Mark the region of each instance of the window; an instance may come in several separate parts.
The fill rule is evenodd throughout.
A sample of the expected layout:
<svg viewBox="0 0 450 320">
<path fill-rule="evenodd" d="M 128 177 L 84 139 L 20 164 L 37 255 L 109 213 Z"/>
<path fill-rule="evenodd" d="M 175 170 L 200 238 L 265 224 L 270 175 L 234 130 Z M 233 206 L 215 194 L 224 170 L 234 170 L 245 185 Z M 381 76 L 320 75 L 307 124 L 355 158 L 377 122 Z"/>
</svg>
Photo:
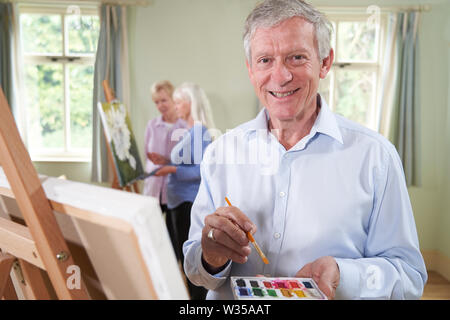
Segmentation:
<svg viewBox="0 0 450 320">
<path fill-rule="evenodd" d="M 93 80 L 95 56 L 99 33 L 99 19 L 96 9 L 81 9 L 75 14 L 67 8 L 35 8 L 20 8 L 21 39 L 23 56 L 23 78 L 26 95 L 24 101 L 25 115 L 26 144 L 33 160 L 90 160 L 92 137 L 92 110 Z"/>
<path fill-rule="evenodd" d="M 335 59 L 332 67 L 325 80 L 321 80 L 319 90 L 333 111 L 374 130 L 378 130 L 377 91 L 380 85 L 381 69 L 382 43 L 383 19 L 379 14 L 376 20 L 368 14 L 335 14 L 329 13 L 328 17 L 332 22 L 334 30 L 332 44 L 335 54 Z"/>
</svg>

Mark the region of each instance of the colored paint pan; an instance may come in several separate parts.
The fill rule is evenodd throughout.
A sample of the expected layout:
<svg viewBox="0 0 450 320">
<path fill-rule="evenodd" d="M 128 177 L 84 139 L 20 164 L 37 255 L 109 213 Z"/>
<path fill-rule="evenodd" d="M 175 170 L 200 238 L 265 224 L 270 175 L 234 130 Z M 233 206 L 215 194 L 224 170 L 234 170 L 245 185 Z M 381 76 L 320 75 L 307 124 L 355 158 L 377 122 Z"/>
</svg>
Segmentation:
<svg viewBox="0 0 450 320">
<path fill-rule="evenodd" d="M 280 289 L 288 289 L 289 287 L 289 286 L 286 282 L 286 281 L 279 280 L 275 280 L 274 282 L 273 280 L 273 284 L 275 288 Z"/>
<path fill-rule="evenodd" d="M 272 289 L 267 289 L 267 294 L 272 297 L 278 297 L 277 292 L 276 294 L 276 290 Z"/>
<path fill-rule="evenodd" d="M 288 289 L 280 289 L 281 292 L 283 296 L 288 298 L 292 298 L 293 296 L 290 290 Z"/>
<path fill-rule="evenodd" d="M 240 287 L 246 287 L 246 285 L 245 280 L 241 279 L 237 279 L 236 282 L 236 284 Z"/>
<path fill-rule="evenodd" d="M 263 297 L 264 295 L 264 293 L 262 289 L 258 288 L 253 288 L 252 291 L 253 289 L 253 293 L 255 297 Z"/>
<path fill-rule="evenodd" d="M 307 289 L 306 294 L 307 296 L 312 298 L 316 298 L 316 299 L 321 297 L 320 293 L 315 289 Z"/>
<path fill-rule="evenodd" d="M 252 295 L 250 289 L 246 288 L 238 288 L 239 295 L 242 297 L 248 297 Z"/>
<path fill-rule="evenodd" d="M 301 290 L 294 290 L 293 292 L 295 293 L 297 297 L 301 298 L 305 298 L 306 297 L 305 293 Z"/>
</svg>

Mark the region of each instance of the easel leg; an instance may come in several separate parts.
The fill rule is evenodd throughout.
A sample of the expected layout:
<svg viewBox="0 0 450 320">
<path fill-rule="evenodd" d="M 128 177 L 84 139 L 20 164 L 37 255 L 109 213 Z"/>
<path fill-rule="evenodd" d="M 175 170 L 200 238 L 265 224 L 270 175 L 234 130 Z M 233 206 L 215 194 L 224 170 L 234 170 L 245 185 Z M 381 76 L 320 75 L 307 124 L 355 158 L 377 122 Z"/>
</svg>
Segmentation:
<svg viewBox="0 0 450 320">
<path fill-rule="evenodd" d="M 11 255 L 6 253 L 0 252 L 0 297 L 2 297 L 4 293 L 8 283 L 8 279 L 10 278 L 10 273 L 15 257 Z"/>
<path fill-rule="evenodd" d="M 41 269 L 23 260 L 19 259 L 19 267 L 15 266 L 16 275 L 19 280 L 20 286 L 24 295 L 26 300 L 50 300 L 51 298 L 44 281 L 44 279 L 41 273 Z"/>
<path fill-rule="evenodd" d="M 11 279 L 11 277 L 8 277 L 5 289 L 4 290 L 2 298 L 4 300 L 18 300 L 18 297 Z"/>
</svg>

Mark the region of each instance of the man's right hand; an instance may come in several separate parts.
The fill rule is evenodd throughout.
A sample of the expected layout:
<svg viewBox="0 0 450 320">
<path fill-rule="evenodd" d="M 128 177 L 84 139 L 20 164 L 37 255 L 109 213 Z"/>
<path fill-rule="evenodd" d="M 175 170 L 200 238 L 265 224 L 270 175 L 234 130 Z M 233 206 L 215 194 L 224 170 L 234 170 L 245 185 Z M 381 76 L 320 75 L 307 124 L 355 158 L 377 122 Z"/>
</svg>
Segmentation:
<svg viewBox="0 0 450 320">
<path fill-rule="evenodd" d="M 214 213 L 205 217 L 205 225 L 202 231 L 202 238 L 201 242 L 203 255 L 202 257 L 207 266 L 207 270 L 212 274 L 216 273 L 230 260 L 239 263 L 246 263 L 251 250 L 246 232 L 256 233 L 256 227 L 248 218 L 248 217 L 237 208 L 232 206 L 218 208 Z M 207 237 L 212 229 L 213 239 Z"/>
</svg>

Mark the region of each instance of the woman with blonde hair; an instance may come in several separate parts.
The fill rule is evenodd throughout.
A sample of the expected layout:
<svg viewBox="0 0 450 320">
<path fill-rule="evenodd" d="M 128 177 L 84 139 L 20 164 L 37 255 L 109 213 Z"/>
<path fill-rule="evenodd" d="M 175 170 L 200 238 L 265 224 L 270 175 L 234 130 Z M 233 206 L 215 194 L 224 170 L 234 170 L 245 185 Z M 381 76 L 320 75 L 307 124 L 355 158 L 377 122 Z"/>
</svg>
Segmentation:
<svg viewBox="0 0 450 320">
<path fill-rule="evenodd" d="M 151 97 L 161 115 L 148 121 L 145 132 L 146 172 L 151 172 L 158 168 L 161 164 L 165 164 L 169 163 L 170 154 L 177 141 L 171 139 L 173 132 L 178 129 L 186 127 L 186 122 L 179 118 L 176 112 L 172 96 L 175 87 L 169 81 L 163 80 L 153 84 L 151 88 Z M 151 176 L 144 180 L 144 189 L 143 194 L 159 199 L 161 210 L 167 213 L 167 177 L 163 176 Z M 168 231 L 174 247 L 175 231 L 170 227 L 174 224 L 167 220 Z"/>
<path fill-rule="evenodd" d="M 176 239 L 176 246 L 175 250 L 178 258 L 182 263 L 184 259 L 182 249 L 183 243 L 187 240 L 190 226 L 190 213 L 193 202 L 197 194 L 201 179 L 200 174 L 200 163 L 206 148 L 211 142 L 212 139 L 208 129 L 214 129 L 214 123 L 208 98 L 202 88 L 193 83 L 184 83 L 175 89 L 173 96 L 177 115 L 187 123 L 188 130 L 172 150 L 170 159 L 172 164 L 163 167 L 155 174 L 158 176 L 169 175 L 168 186 L 168 215 L 175 231 Z M 206 290 L 202 287 L 197 287 L 188 281 L 190 294 L 192 299 L 204 299 L 206 295 Z"/>
</svg>

